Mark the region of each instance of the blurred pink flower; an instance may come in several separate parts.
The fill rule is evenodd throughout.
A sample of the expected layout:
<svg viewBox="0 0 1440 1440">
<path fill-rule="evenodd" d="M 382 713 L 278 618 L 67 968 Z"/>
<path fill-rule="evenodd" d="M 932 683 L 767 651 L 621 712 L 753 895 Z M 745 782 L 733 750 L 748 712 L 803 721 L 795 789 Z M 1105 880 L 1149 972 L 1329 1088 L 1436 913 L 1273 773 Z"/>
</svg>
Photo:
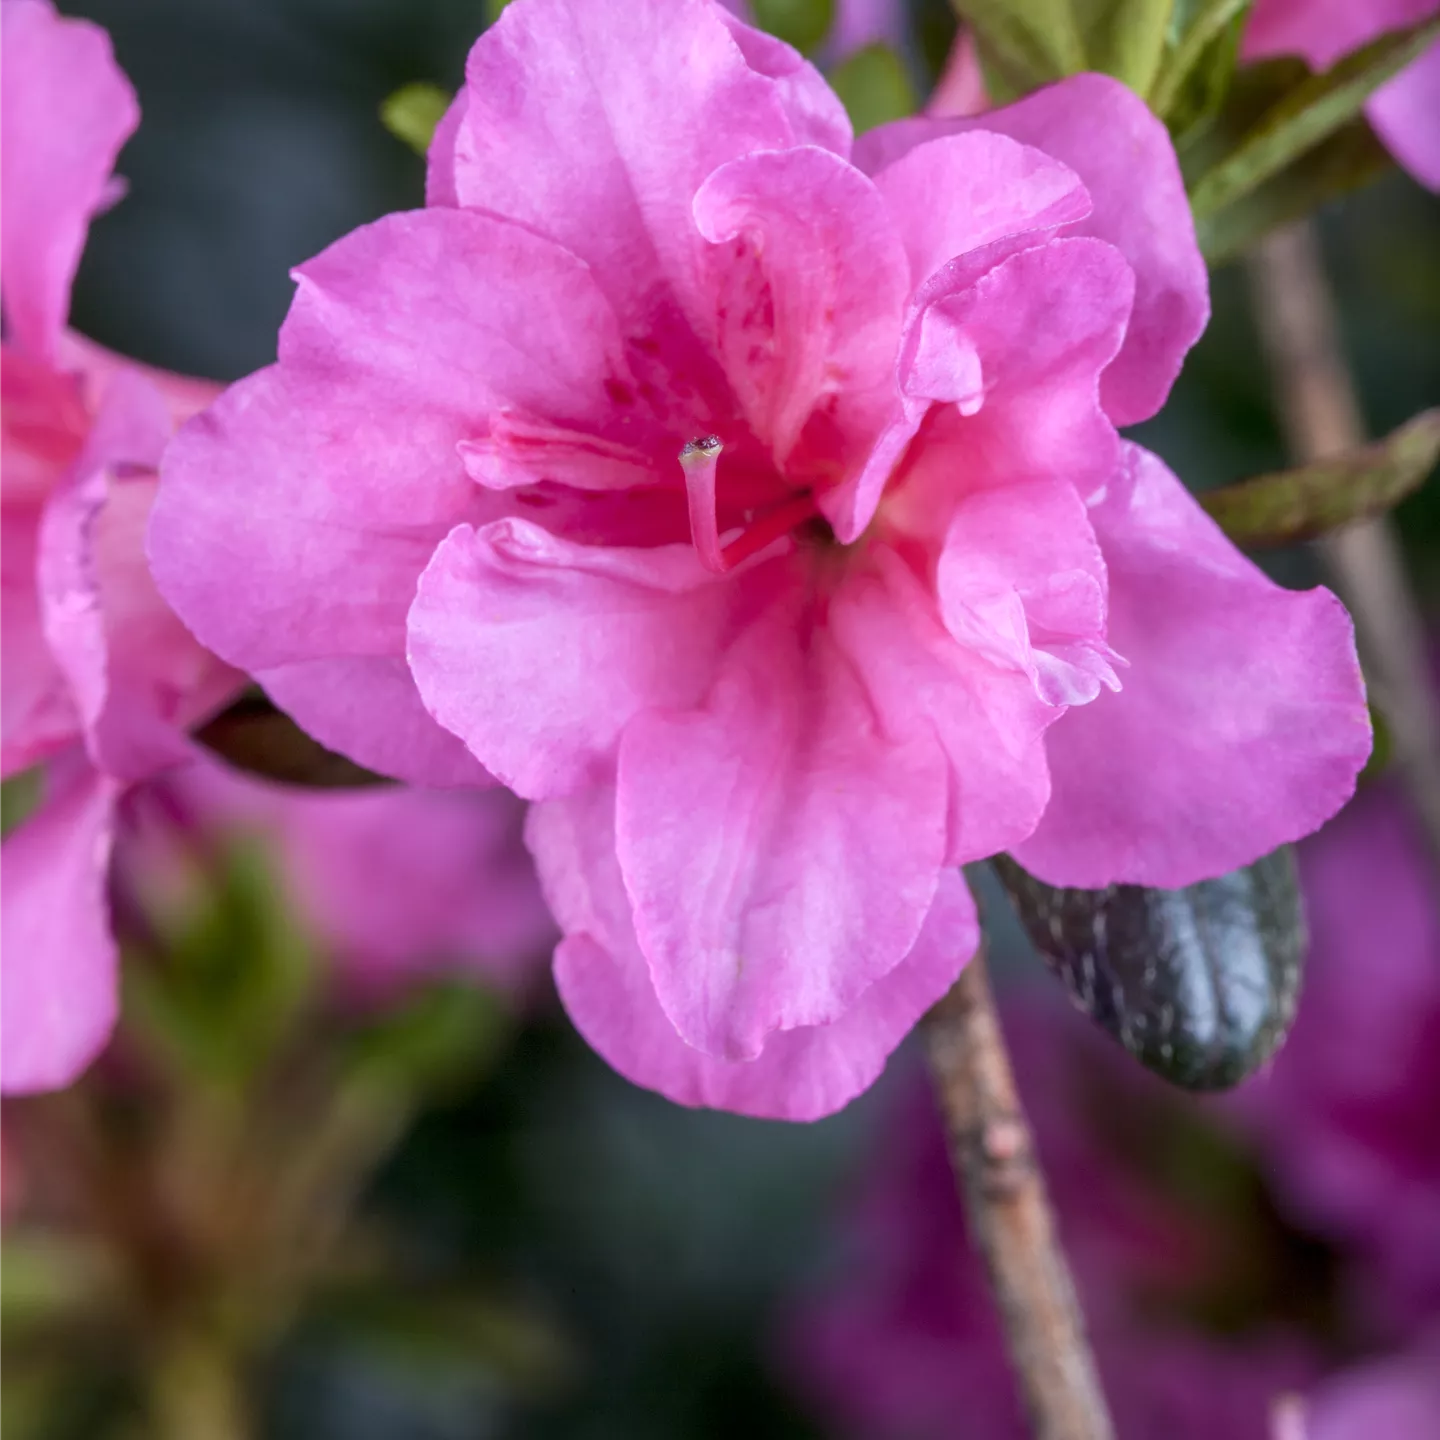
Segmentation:
<svg viewBox="0 0 1440 1440">
<path fill-rule="evenodd" d="M 187 903 L 217 844 L 246 837 L 266 845 L 284 896 L 302 927 L 332 961 L 346 992 L 377 1001 L 411 980 L 440 972 L 467 972 L 515 992 L 532 980 L 536 962 L 546 959 L 557 938 L 521 835 L 525 804 L 504 790 L 440 791 L 386 786 L 346 791 L 302 791 L 242 775 L 202 758 L 131 791 L 123 807 L 115 862 L 122 884 L 145 903 L 163 910 Z"/>
<path fill-rule="evenodd" d="M 186 756 L 182 728 L 213 709 L 240 679 L 199 646 L 154 591 L 141 544 L 160 453 L 174 426 L 213 399 L 219 388 L 126 362 L 65 330 L 70 288 L 91 216 L 119 193 L 111 173 L 116 154 L 139 120 L 133 92 L 115 64 L 106 33 L 88 22 L 62 20 L 45 0 L 4 0 L 0 249 L 5 329 L 0 365 L 3 441 L 3 706 L 0 710 L 0 770 L 6 775 L 46 762 L 45 804 L 4 844 L 3 1089 L 49 1089 L 71 1080 L 103 1042 L 115 1015 L 115 953 L 103 896 L 118 790 Z"/>
<path fill-rule="evenodd" d="M 1367 1254 L 1383 1275 L 1386 1307 L 1403 1316 L 1440 1313 L 1440 956 L 1440 914 L 1424 847 L 1405 804 L 1383 784 L 1365 789 L 1343 813 L 1299 849 L 1312 939 L 1306 986 L 1293 1031 L 1274 1068 L 1238 1093 L 1234 1103 L 1260 1136 L 1280 1193 L 1299 1220 Z"/>
<path fill-rule="evenodd" d="M 1345 55 L 1389 31 L 1417 23 L 1440 12 L 1440 0 L 1257 0 L 1243 38 L 1243 56 L 1253 60 L 1282 55 L 1300 55 L 1317 71 L 1327 69 Z M 1440 190 L 1440 45 L 1440 41 L 1376 92 L 1366 106 L 1367 118 L 1399 164 L 1430 189 Z"/>
<path fill-rule="evenodd" d="M 1440 1432 L 1440 1346 L 1432 1342 L 1418 1346 L 1412 1353 L 1376 1361 L 1344 1372 L 1326 1381 L 1305 1405 L 1303 1440 L 1402 1440 L 1433 1440 Z"/>
<path fill-rule="evenodd" d="M 562 930 L 556 978 L 575 1023 L 619 1071 L 680 1101 L 802 1120 L 836 1109 L 864 1087 L 973 950 L 977 924 L 956 865 L 1006 848 L 1060 884 L 1183 883 L 1226 870 L 1314 827 L 1344 802 L 1370 740 L 1348 619 L 1329 593 L 1278 590 L 1228 544 L 1160 462 L 1115 433 L 1156 412 L 1207 315 L 1206 278 L 1169 137 L 1141 102 L 1116 81 L 1081 75 L 978 120 L 908 120 L 853 140 L 839 101 L 797 54 L 704 0 L 517 0 L 479 41 L 430 153 L 429 209 L 382 218 L 304 264 L 274 366 L 242 382 L 182 432 L 169 453 L 150 537 L 160 588 L 209 645 L 253 673 L 314 735 L 363 763 L 424 784 L 503 782 L 535 801 L 528 836 Z"/>
<path fill-rule="evenodd" d="M 1208 1192 L 1225 1195 L 1226 1175 L 1216 1163 L 1217 1138 L 1195 1114 L 1195 1101 L 1167 1089 L 1052 997 L 1020 994 L 1004 1007 L 1006 1028 L 1118 1436 L 1137 1440 L 1271 1440 L 1269 1417 L 1277 1393 L 1305 1390 L 1319 1369 L 1316 1349 L 1302 1336 L 1262 1316 L 1230 1335 L 1206 1328 L 1198 1316 L 1206 1299 L 1256 1260 L 1238 1250 L 1223 1213 L 1209 1213 L 1176 1187 L 1174 1177 L 1206 1165 Z M 838 1435 L 851 1440 L 1025 1440 L 1026 1426 L 979 1254 L 971 1248 L 933 1103 L 919 1085 L 893 1096 L 858 1195 L 842 1219 L 844 1247 L 830 1279 L 791 1314 L 780 1337 L 782 1363 Z"/>
</svg>

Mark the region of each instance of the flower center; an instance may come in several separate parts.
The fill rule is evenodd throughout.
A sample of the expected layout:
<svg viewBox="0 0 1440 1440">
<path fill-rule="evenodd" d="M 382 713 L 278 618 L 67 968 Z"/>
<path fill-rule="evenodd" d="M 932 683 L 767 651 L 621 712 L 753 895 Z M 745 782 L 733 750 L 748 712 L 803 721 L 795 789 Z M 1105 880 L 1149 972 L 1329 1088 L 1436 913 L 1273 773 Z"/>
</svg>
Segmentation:
<svg viewBox="0 0 1440 1440">
<path fill-rule="evenodd" d="M 703 565 L 713 573 L 724 574 L 778 539 L 820 515 L 810 491 L 798 491 L 765 510 L 744 512 L 744 524 L 726 530 L 728 538 L 722 542 L 716 486 L 717 463 L 725 445 L 717 435 L 708 435 L 691 440 L 683 446 L 678 457 L 685 477 L 692 542 Z"/>
</svg>

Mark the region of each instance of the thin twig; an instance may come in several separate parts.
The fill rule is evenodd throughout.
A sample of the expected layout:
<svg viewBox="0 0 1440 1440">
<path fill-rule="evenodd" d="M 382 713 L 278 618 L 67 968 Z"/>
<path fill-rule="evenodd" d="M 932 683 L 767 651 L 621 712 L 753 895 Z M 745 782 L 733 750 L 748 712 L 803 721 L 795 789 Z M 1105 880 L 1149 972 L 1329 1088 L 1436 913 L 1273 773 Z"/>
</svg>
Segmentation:
<svg viewBox="0 0 1440 1440">
<path fill-rule="evenodd" d="M 1042 1171 L 1017 1092 L 985 969 L 982 953 L 972 960 L 948 994 L 930 1013 L 926 1026 L 929 1060 L 947 1126 L 952 1160 L 965 1200 L 970 1228 L 984 1258 L 1036 1440 L 1111 1440 L 1113 1432 L 1068 1268 L 1056 1234 Z"/>
<path fill-rule="evenodd" d="M 1395 761 L 1405 776 L 1409 798 L 1421 823 L 1435 865 L 1440 869 L 1440 710 L 1432 685 L 1423 621 L 1407 583 L 1394 527 L 1386 516 L 1362 520 L 1319 541 L 1319 547 L 1352 614 L 1372 694 L 1388 722 Z M 1247 262 L 1255 311 L 1272 373 L 1283 425 L 1294 459 L 1307 463 L 1335 456 L 1363 444 L 1365 433 L 1354 387 L 1340 344 L 1334 310 L 1313 225 L 1304 222 L 1271 233 L 1254 248 Z"/>
</svg>

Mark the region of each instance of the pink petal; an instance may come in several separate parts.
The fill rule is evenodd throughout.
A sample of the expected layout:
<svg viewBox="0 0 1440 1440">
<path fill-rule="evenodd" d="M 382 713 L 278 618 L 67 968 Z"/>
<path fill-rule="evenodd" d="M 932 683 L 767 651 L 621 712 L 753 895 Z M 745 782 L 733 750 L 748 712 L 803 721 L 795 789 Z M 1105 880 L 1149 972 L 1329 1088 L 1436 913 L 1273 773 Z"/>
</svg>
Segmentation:
<svg viewBox="0 0 1440 1440">
<path fill-rule="evenodd" d="M 694 704 L 708 686 L 739 587 L 708 574 L 689 545 L 636 550 L 575 544 L 526 521 L 511 518 L 477 530 L 461 525 L 440 545 L 421 579 L 409 623 L 409 659 L 419 691 L 431 713 L 507 784 L 530 799 L 564 794 L 608 777 L 623 727 L 643 708 Z"/>
<path fill-rule="evenodd" d="M 427 155 L 427 168 L 425 201 L 427 206 L 457 207 L 459 203 L 455 183 L 455 153 L 459 130 L 464 117 L 467 104 L 467 91 L 463 85 L 453 98 L 435 129 Z"/>
<path fill-rule="evenodd" d="M 1440 11 L 1438 0 L 1257 0 L 1243 35 L 1242 54 L 1247 61 L 1278 55 L 1300 55 L 1316 70 L 1328 70 L 1338 59 L 1390 30 L 1412 25 Z"/>
<path fill-rule="evenodd" d="M 97 774 L 77 752 L 52 766 L 47 778 L 48 794 L 42 808 L 5 839 L 3 850 L 3 903 L 0 907 L 0 950 L 3 954 L 4 1005 L 0 1010 L 0 1088 L 6 1093 L 26 1093 L 61 1088 L 77 1078 L 104 1045 L 115 1022 L 117 949 L 109 928 L 107 878 L 114 828 L 115 785 Z"/>
<path fill-rule="evenodd" d="M 270 849 L 297 921 L 337 964 L 342 981 L 380 998 L 393 986 L 438 971 L 462 969 L 503 985 L 520 985 L 553 947 L 556 934 L 520 836 L 525 806 L 505 791 L 437 790 L 394 786 L 345 791 L 311 791 L 264 782 L 202 757 L 132 796 L 118 862 L 126 884 L 166 905 L 201 842 L 253 835 Z"/>
<path fill-rule="evenodd" d="M 459 204 L 507 217 L 561 244 L 588 263 L 630 333 L 652 338 L 717 413 L 723 392 L 709 352 L 714 313 L 709 248 L 694 227 L 689 203 L 708 175 L 730 160 L 816 138 L 818 83 L 793 70 L 778 80 L 781 52 L 773 42 L 747 37 L 743 51 L 723 10 L 705 0 L 629 0 L 623 5 L 577 0 L 533 0 L 507 11 L 478 39 L 467 64 L 467 109 L 456 140 L 455 181 Z"/>
<path fill-rule="evenodd" d="M 1119 689 L 1104 641 L 1106 614 L 1106 572 L 1083 502 L 1064 482 L 1038 482 L 982 491 L 966 498 L 955 513 L 937 569 L 937 588 L 947 629 L 963 645 L 1001 667 L 1017 669 L 1028 676 L 1041 699 L 1052 705 L 1082 704 L 1094 699 L 1102 684 Z"/>
<path fill-rule="evenodd" d="M 722 16 L 748 67 L 776 83 L 776 94 L 789 120 L 796 145 L 814 145 L 848 159 L 853 143 L 853 130 L 844 106 L 819 71 L 788 44 L 732 14 Z"/>
<path fill-rule="evenodd" d="M 372 771 L 416 785 L 434 787 L 489 787 L 497 782 L 457 737 L 438 725 L 423 704 L 403 655 L 332 657 L 252 672 L 271 700 L 320 744 Z"/>
<path fill-rule="evenodd" d="M 782 576 L 799 562 L 782 558 L 766 568 L 780 579 L 766 606 L 726 648 L 708 696 L 698 709 L 646 710 L 631 720 L 620 743 L 616 835 L 621 867 L 660 1004 L 686 1041 L 719 1058 L 745 1061 L 759 1055 L 771 1032 L 833 1022 L 911 951 L 933 898 L 945 840 L 946 766 L 934 734 L 924 724 L 884 727 L 875 711 L 861 668 L 813 613 L 807 587 Z M 745 580 L 750 591 L 772 576 L 753 571 Z"/>
<path fill-rule="evenodd" d="M 1440 43 L 1437 43 L 1375 94 L 1366 108 L 1368 118 L 1392 155 L 1414 178 L 1432 190 L 1440 191 Z"/>
<path fill-rule="evenodd" d="M 927 1009 L 946 991 L 979 941 L 974 905 L 958 872 L 944 872 L 916 943 L 904 959 L 867 990 L 833 1024 L 792 1029 L 771 1034 L 757 1059 L 731 1063 L 687 1046 L 661 1008 L 632 929 L 628 903 L 613 849 L 613 795 L 603 791 L 533 807 L 527 830 L 546 891 L 567 936 L 556 953 L 556 981 L 567 1010 L 586 1039 L 621 1074 L 682 1104 L 725 1109 L 757 1117 L 809 1121 L 837 1111 L 874 1082 L 890 1054 Z"/>
<path fill-rule="evenodd" d="M 1042 734 L 1060 713 L 1040 699 L 1027 675 L 994 664 L 955 640 L 942 623 L 931 591 L 894 550 L 875 545 L 868 567 L 859 567 L 830 605 L 829 624 L 838 645 L 857 661 L 882 728 L 899 733 L 921 724 L 932 728 L 948 762 L 945 864 L 960 865 L 1010 847 L 1033 830 L 1050 794 Z"/>
<path fill-rule="evenodd" d="M 867 178 L 830 152 L 808 147 L 780 153 L 764 153 L 733 161 L 711 174 L 694 197 L 695 224 L 707 240 L 726 247 L 733 257 L 727 281 L 737 291 L 720 294 L 718 344 L 723 366 L 746 420 L 792 483 L 823 487 L 840 481 L 848 458 L 864 452 L 899 406 L 893 359 L 909 288 L 906 259 L 881 197 Z M 757 325 L 745 300 L 752 266 L 760 270 L 769 324 Z"/>
<path fill-rule="evenodd" d="M 904 475 L 885 502 L 888 518 L 919 535 L 933 535 L 964 495 L 973 490 L 1037 481 L 1063 481 L 1085 496 L 1108 479 L 1117 463 L 1118 439 L 1098 400 L 1099 382 L 1121 345 L 1130 311 L 1133 276 L 1115 248 L 1090 238 L 1074 237 L 1011 254 L 970 283 L 963 266 L 944 271 L 926 291 L 933 297 L 920 313 L 918 339 L 907 351 L 910 369 L 901 377 L 907 391 L 948 397 L 935 383 L 944 370 L 934 356 L 973 355 L 984 382 L 981 396 L 930 417 L 924 436 L 911 452 Z"/>
<path fill-rule="evenodd" d="M 1091 208 L 1090 196 L 1074 171 L 1037 149 L 1000 134 L 979 131 L 943 135 L 916 145 L 875 174 L 875 183 L 890 210 L 910 258 L 912 282 L 918 286 L 946 262 L 1007 236 L 1050 229 L 1083 220 Z"/>
<path fill-rule="evenodd" d="M 440 541 L 459 520 L 489 518 L 513 502 L 487 496 L 467 475 L 456 446 L 485 435 L 487 415 L 507 407 L 580 427 L 610 423 L 621 409 L 605 385 L 627 374 L 613 317 L 582 264 L 541 238 L 492 218 L 451 209 L 391 216 L 342 240 L 300 270 L 300 290 L 280 338 L 280 364 L 232 387 L 214 407 L 182 430 L 168 452 L 150 534 L 150 561 L 161 591 L 204 644 L 251 673 L 288 669 L 286 706 L 325 729 L 320 738 L 365 764 L 397 747 L 384 733 L 390 711 L 366 718 L 360 697 L 335 693 L 330 662 L 356 660 L 389 691 L 393 665 L 405 656 L 405 619 L 419 576 Z M 400 755 L 399 776 L 432 783 L 454 764 L 454 746 L 436 732 L 411 764 Z M 307 699 L 306 676 L 325 688 Z M 400 702 L 403 713 L 418 718 L 418 707 Z"/>
<path fill-rule="evenodd" d="M 1307 1404 L 1305 1440 L 1426 1440 L 1440 1432 L 1440 1361 L 1433 1335 L 1427 1344 L 1423 1338 L 1415 1353 L 1390 1356 L 1343 1371 L 1325 1381 Z"/>
<path fill-rule="evenodd" d="M 134 92 L 116 64 L 106 31 L 86 21 L 61 19 L 45 0 L 6 0 L 3 27 L 0 132 L 0 271 L 4 278 L 4 308 L 11 339 L 35 357 L 51 359 L 69 308 L 71 283 L 83 249 L 91 216 L 104 206 L 115 158 L 140 119 Z"/>
<path fill-rule="evenodd" d="M 0 688 L 0 773 L 7 777 L 44 759 L 76 741 L 81 721 L 64 675 L 52 655 L 43 630 L 37 574 L 39 547 L 39 515 L 6 508 L 0 531 L 0 652 L 3 656 L 4 681 Z"/>
<path fill-rule="evenodd" d="M 998 132 L 1040 150 L 1075 171 L 1092 197 L 1094 211 L 1067 233 L 1095 236 L 1116 246 L 1134 268 L 1136 279 L 1134 312 L 1122 350 L 1102 378 L 1101 397 L 1113 423 L 1127 426 L 1152 416 L 1163 403 L 1189 349 L 1203 331 L 1209 312 L 1207 272 L 1195 241 L 1193 222 L 1174 152 L 1163 125 L 1134 93 L 1118 81 L 1096 74 L 1080 74 L 1036 92 L 1011 105 L 976 117 L 952 119 L 916 118 L 873 129 L 857 141 L 855 163 L 874 175 L 915 146 L 944 135 L 976 130 Z"/>
<path fill-rule="evenodd" d="M 132 469 L 155 461 L 170 427 L 165 402 L 141 373 L 120 370 L 107 382 L 99 415 L 72 474 L 52 495 L 43 521 L 37 567 L 46 640 L 78 707 L 92 761 L 105 775 L 136 780 L 186 757 L 183 731 L 210 712 L 241 684 L 239 678 L 202 649 L 158 596 L 144 561 L 143 536 L 156 482 Z"/>
<path fill-rule="evenodd" d="M 1122 466 L 1090 513 L 1111 578 L 1109 640 L 1130 662 L 1121 691 L 1068 713 L 1047 742 L 1055 793 L 1035 834 L 1014 852 L 1023 865 L 1052 884 L 1095 888 L 1121 882 L 1175 888 L 1228 871 L 1315 829 L 1349 798 L 1372 741 L 1350 620 L 1335 597 L 1323 589 L 1295 593 L 1276 586 L 1233 547 L 1157 457 L 1127 444 Z"/>
</svg>

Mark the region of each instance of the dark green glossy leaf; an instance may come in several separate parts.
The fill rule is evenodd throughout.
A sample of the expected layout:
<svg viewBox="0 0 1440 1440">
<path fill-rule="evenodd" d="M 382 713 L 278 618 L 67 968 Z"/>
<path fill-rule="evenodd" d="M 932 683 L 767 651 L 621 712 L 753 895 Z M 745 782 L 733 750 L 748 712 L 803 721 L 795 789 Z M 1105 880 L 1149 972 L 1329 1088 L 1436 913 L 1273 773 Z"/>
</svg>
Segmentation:
<svg viewBox="0 0 1440 1440">
<path fill-rule="evenodd" d="M 1219 118 L 1226 137 L 1239 131 L 1237 142 L 1215 162 L 1198 171 L 1190 165 L 1192 207 L 1198 220 L 1211 217 L 1244 197 L 1355 118 L 1373 91 L 1420 55 L 1440 33 L 1439 17 L 1411 27 L 1388 33 L 1342 59 L 1328 71 L 1278 88 L 1272 102 L 1242 128 L 1236 124 L 1242 110 L 1247 120 L 1259 92 L 1253 84 L 1237 97 L 1239 108 L 1233 112 L 1229 104 Z M 1274 80 L 1282 72 L 1274 65 L 1255 68 Z"/>
<path fill-rule="evenodd" d="M 885 44 L 874 44 L 857 50 L 831 72 L 829 78 L 832 87 L 845 106 L 857 135 L 882 124 L 912 115 L 918 109 L 918 99 L 901 58 Z"/>
<path fill-rule="evenodd" d="M 386 779 L 321 746 L 274 706 L 257 687 L 252 687 L 228 708 L 201 728 L 194 737 L 235 767 L 271 780 L 315 788 L 340 788 L 391 783 Z"/>
<path fill-rule="evenodd" d="M 1270 1059 L 1286 1033 L 1297 1002 L 1303 966 L 1304 923 L 1293 853 L 1285 846 L 1248 867 L 1175 891 L 1120 884 L 1100 891 L 1049 887 L 1006 856 L 993 864 L 1029 936 L 1051 970 L 1061 978 L 1075 1003 L 1148 1068 L 1181 1088 L 1203 1091 L 1232 1087 Z"/>
<path fill-rule="evenodd" d="M 1364 517 L 1389 509 L 1423 483 L 1440 456 L 1440 407 L 1420 413 L 1384 439 L 1329 460 L 1257 477 L 1202 494 L 1200 502 L 1236 544 L 1254 547 L 1287 544 L 1316 537 Z"/>
<path fill-rule="evenodd" d="M 426 82 L 416 82 L 405 85 L 388 96 L 380 105 L 381 121 L 389 131 L 423 157 L 427 154 L 434 132 L 452 97 L 439 86 Z"/>
</svg>

